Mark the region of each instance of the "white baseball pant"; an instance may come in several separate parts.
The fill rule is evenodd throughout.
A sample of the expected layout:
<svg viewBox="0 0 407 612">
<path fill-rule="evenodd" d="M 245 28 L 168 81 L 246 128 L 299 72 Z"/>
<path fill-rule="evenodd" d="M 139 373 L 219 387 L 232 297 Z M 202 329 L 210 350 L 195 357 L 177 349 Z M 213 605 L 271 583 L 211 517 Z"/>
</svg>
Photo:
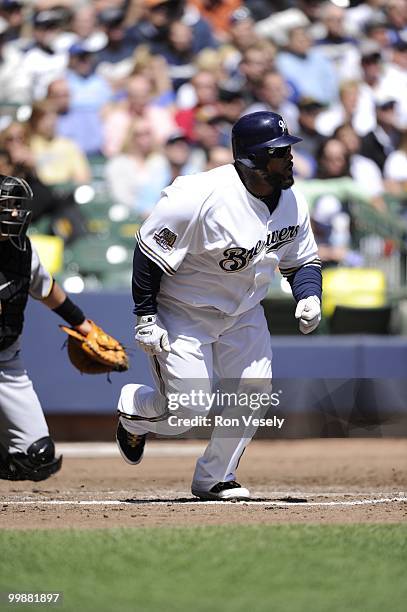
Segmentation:
<svg viewBox="0 0 407 612">
<path fill-rule="evenodd" d="M 150 358 L 156 390 L 146 385 L 127 385 L 123 387 L 118 405 L 119 413 L 124 413 L 129 418 L 121 417 L 122 426 L 131 433 L 141 434 L 152 432 L 162 435 L 175 435 L 191 428 L 169 426 L 168 420 L 130 420 L 134 418 L 157 419 L 168 414 L 166 397 L 171 393 L 190 393 L 193 388 L 211 393 L 214 374 L 220 379 L 228 381 L 235 380 L 240 381 L 238 392 L 271 393 L 272 357 L 270 337 L 262 306 L 258 305 L 241 315 L 230 316 L 211 308 L 192 308 L 180 302 L 160 299 L 158 314 L 159 323 L 168 331 L 171 351 L 162 353 Z M 239 430 L 239 435 L 235 438 L 232 431 L 225 432 L 215 427 L 208 445 L 202 457 L 198 459 L 193 479 L 193 486 L 201 490 L 208 490 L 217 483 L 234 480 L 238 461 L 258 428 L 251 425 Z M 197 415 L 207 415 L 207 404 L 200 406 L 188 406 L 176 411 L 177 417 L 191 417 Z M 223 417 L 236 415 L 236 407 L 231 406 L 222 410 Z M 257 411 L 256 416 L 264 416 Z"/>
</svg>

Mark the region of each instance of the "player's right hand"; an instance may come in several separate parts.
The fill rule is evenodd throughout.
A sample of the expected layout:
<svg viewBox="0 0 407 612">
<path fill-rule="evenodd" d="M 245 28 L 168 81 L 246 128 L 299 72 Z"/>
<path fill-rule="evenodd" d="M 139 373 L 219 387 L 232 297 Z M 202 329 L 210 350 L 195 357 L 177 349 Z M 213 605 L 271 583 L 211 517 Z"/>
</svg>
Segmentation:
<svg viewBox="0 0 407 612">
<path fill-rule="evenodd" d="M 170 346 L 167 331 L 159 325 L 157 323 L 157 316 L 155 315 L 145 315 L 137 317 L 137 323 L 135 327 L 135 339 L 138 346 L 148 354 L 153 355 L 159 354 L 163 351 L 170 352 Z"/>
</svg>

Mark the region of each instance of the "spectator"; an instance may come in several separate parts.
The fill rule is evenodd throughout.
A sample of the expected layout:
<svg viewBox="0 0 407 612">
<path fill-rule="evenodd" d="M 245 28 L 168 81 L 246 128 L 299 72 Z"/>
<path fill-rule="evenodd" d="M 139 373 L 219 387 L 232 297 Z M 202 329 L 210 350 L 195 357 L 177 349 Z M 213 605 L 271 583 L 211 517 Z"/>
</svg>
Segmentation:
<svg viewBox="0 0 407 612">
<path fill-rule="evenodd" d="M 30 80 L 30 86 L 32 97 L 37 100 L 45 97 L 49 83 L 62 75 L 67 65 L 68 58 L 67 53 L 55 50 L 55 44 L 58 36 L 62 31 L 62 27 L 66 13 L 60 9 L 55 8 L 48 10 L 40 11 L 35 13 L 33 19 L 33 41 L 26 52 L 22 66 L 22 70 L 27 73 Z"/>
<path fill-rule="evenodd" d="M 395 100 L 384 93 L 380 93 L 375 96 L 376 112 L 376 119 L 377 125 L 373 130 L 363 137 L 362 141 L 361 154 L 373 160 L 383 172 L 385 162 L 390 153 L 397 149 L 400 141 L 400 132 L 396 127 Z"/>
<path fill-rule="evenodd" d="M 165 144 L 163 152 L 161 155 L 163 169 L 161 181 L 162 188 L 170 184 L 180 175 L 188 175 L 204 170 L 194 157 L 193 152 L 189 143 L 184 133 L 180 129 L 169 136 Z"/>
<path fill-rule="evenodd" d="M 383 198 L 384 186 L 380 169 L 374 161 L 360 154 L 361 146 L 361 138 L 356 132 L 351 123 L 345 123 L 337 128 L 334 133 L 334 138 L 336 138 L 345 145 L 350 161 L 350 175 L 355 181 L 365 192 L 375 207 L 380 210 L 386 210 L 386 205 Z"/>
<path fill-rule="evenodd" d="M 144 0 L 144 13 L 140 21 L 129 29 L 129 35 L 132 36 L 136 44 L 143 43 L 147 43 L 151 45 L 151 49 L 153 53 L 160 52 L 160 44 L 166 41 L 169 27 L 172 22 L 181 19 L 192 27 L 193 31 L 193 53 L 196 54 L 203 49 L 208 47 L 215 48 L 217 44 L 209 25 L 205 20 L 201 18 L 198 10 L 193 5 L 186 5 L 185 0 Z"/>
<path fill-rule="evenodd" d="M 123 5 L 118 7 L 110 6 L 100 11 L 98 14 L 97 20 L 101 27 L 106 41 L 104 46 L 99 51 L 97 55 L 97 73 L 110 83 L 111 87 L 116 91 L 120 91 L 123 86 L 123 82 L 131 73 L 133 66 L 133 61 L 132 56 L 136 47 L 135 41 L 128 35 L 125 22 L 126 14 L 126 10 Z"/>
<path fill-rule="evenodd" d="M 104 153 L 109 157 L 117 154 L 122 149 L 129 127 L 136 118 L 145 119 L 149 125 L 155 142 L 162 145 L 172 132 L 177 128 L 170 110 L 159 106 L 153 102 L 154 95 L 151 82 L 146 76 L 140 74 L 129 77 L 127 88 L 127 98 L 123 101 L 117 103 L 105 113 L 104 122 Z"/>
<path fill-rule="evenodd" d="M 28 73 L 23 68 L 23 53 L 16 47 L 6 43 L 7 39 L 7 22 L 0 16 L 0 103 L 15 103 L 24 104 L 30 102 L 30 89 L 31 83 Z"/>
<path fill-rule="evenodd" d="M 274 45 L 267 41 L 259 41 L 259 42 L 245 49 L 239 66 L 239 70 L 241 81 L 241 85 L 244 89 L 246 93 L 246 100 L 248 104 L 257 101 L 257 91 L 262 84 L 265 73 L 274 68 L 274 61 L 276 49 Z"/>
<path fill-rule="evenodd" d="M 0 132 L 0 146 L 2 150 L 5 150 L 10 157 L 10 161 L 13 167 L 23 167 L 27 173 L 35 174 L 35 158 L 29 146 L 29 130 L 27 124 L 16 121 L 12 121 L 7 127 Z"/>
<path fill-rule="evenodd" d="M 351 122 L 357 133 L 362 136 L 375 126 L 376 121 L 374 113 L 371 111 L 370 94 L 366 94 L 363 85 L 357 81 L 351 80 L 341 82 L 339 94 L 339 101 L 335 104 L 330 105 L 327 109 L 321 111 L 317 118 L 316 125 L 318 132 L 327 137 L 332 135 L 337 127 L 345 123 Z"/>
<path fill-rule="evenodd" d="M 407 35 L 403 41 L 395 43 L 388 50 L 388 63 L 384 66 L 383 76 L 379 88 L 394 96 L 396 103 L 396 117 L 397 125 L 403 130 L 407 125 Z"/>
<path fill-rule="evenodd" d="M 344 22 L 345 18 L 345 9 L 330 2 L 324 2 L 321 7 L 320 17 L 326 29 L 326 35 L 316 41 L 317 48 L 322 51 L 325 56 L 332 64 L 335 68 L 338 77 L 340 81 L 344 79 L 356 79 L 360 78 L 360 56 L 357 48 L 357 44 L 356 40 L 346 34 Z"/>
<path fill-rule="evenodd" d="M 324 267 L 349 263 L 351 235 L 350 230 L 350 218 L 346 202 L 342 202 L 339 198 L 332 194 L 320 196 L 315 202 L 311 212 L 311 221 L 321 260 Z M 350 176 L 349 157 L 344 144 L 337 139 L 331 138 L 324 142 L 317 153 L 317 178 L 326 179 Z"/>
<path fill-rule="evenodd" d="M 385 93 L 390 96 L 394 96 L 394 82 L 391 80 L 385 80 L 385 76 L 387 69 L 387 64 L 383 60 L 383 55 L 380 47 L 377 42 L 371 41 L 362 41 L 361 46 L 361 65 L 363 78 L 359 87 L 358 106 L 358 125 L 355 126 L 359 134 L 364 136 L 375 128 L 376 122 L 375 96 L 379 91 L 382 96 Z"/>
<path fill-rule="evenodd" d="M 157 173 L 161 173 L 162 163 L 158 148 L 154 144 L 154 139 L 150 123 L 144 118 L 135 118 L 129 127 L 124 145 L 121 153 L 112 157 L 106 164 L 105 172 L 108 188 L 115 201 L 144 216 L 148 214 L 151 203 L 149 198 L 146 202 L 140 197 L 142 192 L 146 193 L 149 186 L 155 190 L 157 183 Z"/>
<path fill-rule="evenodd" d="M 126 34 L 124 21 L 126 16 L 126 11 L 122 8 L 113 7 L 102 10 L 99 14 L 97 18 L 106 36 L 107 40 L 106 46 L 98 53 L 98 62 L 104 62 L 113 65 L 129 58 L 133 53 L 136 45 Z"/>
<path fill-rule="evenodd" d="M 382 50 L 384 50 L 388 47 L 390 43 L 390 39 L 388 25 L 385 16 L 380 14 L 369 21 L 364 25 L 363 31 L 367 41 L 375 42 L 379 45 Z"/>
<path fill-rule="evenodd" d="M 283 76 L 293 88 L 298 97 L 309 96 L 324 104 L 333 103 L 338 97 L 338 77 L 332 64 L 324 56 L 318 48 L 312 48 L 312 40 L 306 28 L 299 27 L 291 29 L 288 35 L 288 44 L 286 49 L 278 54 L 276 58 L 276 66 Z"/>
<path fill-rule="evenodd" d="M 94 4 L 86 0 L 77 0 L 74 4 L 74 10 L 70 11 L 69 22 L 64 28 L 64 31 L 57 37 L 57 46 L 60 51 L 68 52 L 69 49 L 73 44 L 85 42 L 95 51 L 102 49 L 107 44 L 107 38 L 104 32 L 100 31 L 96 20 L 97 15 Z"/>
<path fill-rule="evenodd" d="M 48 95 L 52 99 L 54 95 L 62 90 L 64 96 L 67 86 L 69 93 L 68 105 L 64 108 L 58 105 L 59 113 L 58 133 L 74 140 L 84 153 L 88 155 L 100 154 L 104 146 L 103 137 L 102 110 L 113 98 L 113 92 L 108 82 L 100 75 L 95 72 L 95 55 L 86 42 L 76 42 L 69 50 L 69 67 L 65 74 L 65 84 L 60 80 L 56 87 L 51 84 L 48 91 Z M 67 101 L 65 96 L 65 105 Z"/>
<path fill-rule="evenodd" d="M 2 148 L 5 141 L 4 135 L 0 133 L 0 173 L 7 175 L 14 174 L 28 181 L 33 192 L 33 199 L 26 203 L 32 212 L 32 222 L 36 222 L 44 218 L 49 218 L 50 222 L 50 230 L 53 235 L 60 236 L 67 244 L 81 236 L 86 234 L 86 224 L 82 214 L 78 206 L 73 197 L 72 193 L 58 194 L 54 192 L 40 181 L 30 166 L 26 166 L 22 163 L 14 164 L 7 148 Z M 5 143 L 10 145 L 10 140 Z"/>
<path fill-rule="evenodd" d="M 234 162 L 231 148 L 229 147 L 216 146 L 210 149 L 207 153 L 207 161 L 206 165 L 205 170 L 210 170 L 226 164 L 231 164 Z"/>
<path fill-rule="evenodd" d="M 22 43 L 23 37 L 23 32 L 25 20 L 23 11 L 24 5 L 23 1 L 13 0 L 0 0 L 0 16 L 7 24 L 6 31 L 4 37 L 4 42 L 8 42 L 12 41 L 16 43 L 15 47 L 19 47 Z"/>
<path fill-rule="evenodd" d="M 223 141 L 229 143 L 231 142 L 231 133 L 234 123 L 243 115 L 245 108 L 245 102 L 244 93 L 236 83 L 230 82 L 221 82 L 218 91 L 218 100 L 217 104 L 219 119 L 219 129 L 221 130 L 223 137 Z"/>
<path fill-rule="evenodd" d="M 288 39 L 288 34 L 291 29 L 302 27 L 311 28 L 311 22 L 306 15 L 304 11 L 297 7 L 292 6 L 283 11 L 271 14 L 270 16 L 262 20 L 256 24 L 256 31 L 262 38 L 271 39 L 279 48 L 283 48 L 287 45 Z M 319 37 L 323 34 L 324 30 L 320 22 L 317 22 L 319 26 Z M 309 34 L 313 41 L 316 38 L 315 33 L 309 30 Z"/>
<path fill-rule="evenodd" d="M 181 20 L 176 20 L 170 24 L 166 41 L 160 44 L 160 50 L 158 55 L 164 58 L 168 65 L 170 78 L 171 78 L 173 90 L 176 92 L 180 86 L 189 81 L 196 71 L 193 63 L 195 55 L 193 49 L 193 32 L 192 28 Z"/>
<path fill-rule="evenodd" d="M 212 107 L 212 113 L 216 114 L 216 107 L 218 100 L 218 90 L 216 77 L 214 73 L 207 70 L 201 70 L 195 74 L 189 83 L 181 87 L 178 93 L 177 100 L 181 100 L 181 104 L 176 105 L 182 108 L 176 112 L 175 117 L 177 124 L 186 134 L 188 138 L 192 140 L 195 136 L 193 134 L 196 114 L 200 109 L 205 107 L 207 110 Z"/>
<path fill-rule="evenodd" d="M 384 9 L 390 30 L 390 43 L 398 43 L 403 41 L 403 36 L 405 36 L 407 32 L 407 4 L 406 0 L 389 0 L 384 4 Z"/>
<path fill-rule="evenodd" d="M 292 5 L 292 0 L 274 0 L 271 2 L 268 0 L 245 0 L 244 4 L 251 12 L 254 20 L 257 22 L 266 18 L 272 13 L 280 12 L 285 10 Z"/>
<path fill-rule="evenodd" d="M 209 107 L 202 107 L 195 113 L 195 121 L 193 133 L 193 141 L 197 157 L 198 160 L 199 158 L 198 154 L 200 151 L 202 162 L 203 163 L 209 151 L 213 148 L 219 146 L 226 146 L 230 145 L 230 139 L 221 131 L 222 121 L 216 109 Z"/>
<path fill-rule="evenodd" d="M 296 153 L 306 157 L 313 165 L 315 170 L 316 157 L 317 152 L 323 143 L 324 139 L 317 129 L 317 120 L 319 115 L 324 107 L 318 100 L 312 98 L 304 97 L 299 100 L 298 105 L 299 114 L 298 117 L 298 129 L 296 133 L 302 140 L 296 148 Z"/>
<path fill-rule="evenodd" d="M 356 6 L 353 6 L 347 9 L 345 15 L 345 21 L 347 29 L 353 36 L 357 37 L 363 34 L 365 26 L 370 21 L 384 16 L 381 10 L 387 0 L 366 0 L 360 3 Z"/>
<path fill-rule="evenodd" d="M 200 14 L 210 25 L 212 30 L 218 41 L 223 41 L 227 40 L 229 32 L 229 26 L 231 14 L 236 10 L 240 8 L 242 4 L 242 0 L 191 0 L 191 2 L 198 10 Z"/>
<path fill-rule="evenodd" d="M 244 51 L 256 44 L 261 40 L 255 29 L 255 23 L 249 9 L 244 6 L 233 11 L 229 19 L 229 44 L 235 49 L 235 53 L 233 59 L 230 58 L 228 68 L 232 75 L 237 70 Z"/>
<path fill-rule="evenodd" d="M 407 130 L 405 129 L 402 134 L 398 149 L 390 153 L 385 163 L 383 172 L 385 181 L 386 191 L 398 197 L 403 197 L 404 201 L 407 202 Z"/>
<path fill-rule="evenodd" d="M 34 156 L 36 172 L 41 181 L 48 185 L 53 185 L 67 183 L 81 184 L 90 182 L 90 169 L 85 156 L 76 144 L 72 140 L 56 135 L 57 114 L 53 105 L 50 101 L 37 102 L 33 107 L 31 117 L 29 121 L 30 133 L 30 148 Z"/>
<path fill-rule="evenodd" d="M 129 76 L 142 75 L 150 81 L 152 89 L 152 102 L 156 105 L 172 110 L 174 102 L 174 95 L 171 80 L 169 75 L 168 66 L 164 58 L 158 55 L 152 55 L 147 45 L 143 44 L 138 46 L 132 57 L 132 70 Z"/>
<path fill-rule="evenodd" d="M 285 118 L 290 133 L 296 133 L 298 129 L 298 109 L 295 104 L 289 101 L 289 89 L 281 74 L 276 70 L 269 70 L 264 73 L 261 83 L 256 90 L 256 96 L 259 101 L 247 107 L 244 114 L 259 111 L 271 111 L 279 114 Z"/>
</svg>

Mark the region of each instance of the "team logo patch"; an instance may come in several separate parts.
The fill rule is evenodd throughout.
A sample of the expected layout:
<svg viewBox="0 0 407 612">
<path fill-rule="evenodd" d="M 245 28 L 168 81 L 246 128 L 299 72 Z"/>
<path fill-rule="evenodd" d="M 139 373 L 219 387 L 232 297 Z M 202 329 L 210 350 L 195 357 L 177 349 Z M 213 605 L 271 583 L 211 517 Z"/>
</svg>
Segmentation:
<svg viewBox="0 0 407 612">
<path fill-rule="evenodd" d="M 175 243 L 177 236 L 174 232 L 167 228 L 163 228 L 158 232 L 154 234 L 153 238 L 157 243 L 164 251 L 168 251 L 172 249 Z"/>
</svg>

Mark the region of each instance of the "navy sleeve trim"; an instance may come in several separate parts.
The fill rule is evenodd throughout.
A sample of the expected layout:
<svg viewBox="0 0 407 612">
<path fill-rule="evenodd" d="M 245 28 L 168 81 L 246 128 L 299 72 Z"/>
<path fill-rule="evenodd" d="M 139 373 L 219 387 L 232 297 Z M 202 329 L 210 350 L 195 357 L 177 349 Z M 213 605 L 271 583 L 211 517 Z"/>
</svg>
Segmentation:
<svg viewBox="0 0 407 612">
<path fill-rule="evenodd" d="M 312 262 L 305 265 L 298 269 L 291 275 L 287 275 L 287 279 L 290 284 L 294 298 L 297 302 L 303 299 L 313 295 L 317 296 L 321 301 L 322 293 L 322 275 L 320 265 L 319 266 Z"/>
<path fill-rule="evenodd" d="M 132 292 L 134 303 L 134 313 L 139 316 L 152 314 L 156 314 L 157 310 L 157 304 L 156 299 L 159 291 L 163 270 L 147 256 L 142 251 L 137 244 L 134 251 L 133 261 Z"/>
</svg>

